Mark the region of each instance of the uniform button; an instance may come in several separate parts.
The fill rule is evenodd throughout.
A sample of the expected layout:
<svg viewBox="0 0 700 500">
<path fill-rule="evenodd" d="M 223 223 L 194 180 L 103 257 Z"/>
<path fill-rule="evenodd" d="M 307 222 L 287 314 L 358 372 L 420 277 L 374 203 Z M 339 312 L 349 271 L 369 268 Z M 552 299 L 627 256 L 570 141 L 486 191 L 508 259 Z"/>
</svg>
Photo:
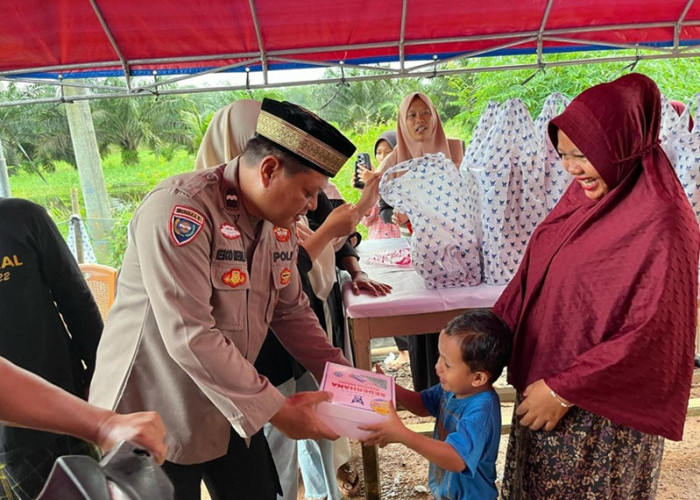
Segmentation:
<svg viewBox="0 0 700 500">
<path fill-rule="evenodd" d="M 217 177 L 215 173 L 208 173 L 206 177 L 209 180 L 215 180 Z"/>
</svg>

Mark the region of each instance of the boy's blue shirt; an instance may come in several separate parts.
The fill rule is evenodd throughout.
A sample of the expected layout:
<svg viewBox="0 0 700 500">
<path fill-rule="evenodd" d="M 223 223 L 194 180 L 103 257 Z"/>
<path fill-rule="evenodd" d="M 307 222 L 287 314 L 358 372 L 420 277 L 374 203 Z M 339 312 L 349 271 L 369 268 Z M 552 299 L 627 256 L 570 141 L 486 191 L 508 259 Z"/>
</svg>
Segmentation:
<svg viewBox="0 0 700 500">
<path fill-rule="evenodd" d="M 438 440 L 445 441 L 454 448 L 466 464 L 466 468 L 460 472 L 447 471 L 431 463 L 429 469 L 429 485 L 435 498 L 442 500 L 493 500 L 499 495 L 495 486 L 496 474 L 495 462 L 497 458 L 501 427 L 500 399 L 493 389 L 464 398 L 456 399 L 454 393 L 445 391 L 438 384 L 420 392 L 423 403 L 430 413 L 437 418 L 433 437 Z"/>
</svg>

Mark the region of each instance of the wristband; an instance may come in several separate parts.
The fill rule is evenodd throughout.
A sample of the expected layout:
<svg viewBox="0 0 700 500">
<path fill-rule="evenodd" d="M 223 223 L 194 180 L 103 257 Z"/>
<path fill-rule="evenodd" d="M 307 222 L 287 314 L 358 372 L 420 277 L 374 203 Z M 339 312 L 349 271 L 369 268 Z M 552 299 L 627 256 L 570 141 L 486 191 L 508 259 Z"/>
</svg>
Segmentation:
<svg viewBox="0 0 700 500">
<path fill-rule="evenodd" d="M 572 403 L 566 403 L 561 399 L 559 395 L 558 395 L 551 389 L 550 388 L 550 393 L 553 398 L 556 399 L 560 406 L 567 408 L 573 407 L 575 405 Z"/>
</svg>

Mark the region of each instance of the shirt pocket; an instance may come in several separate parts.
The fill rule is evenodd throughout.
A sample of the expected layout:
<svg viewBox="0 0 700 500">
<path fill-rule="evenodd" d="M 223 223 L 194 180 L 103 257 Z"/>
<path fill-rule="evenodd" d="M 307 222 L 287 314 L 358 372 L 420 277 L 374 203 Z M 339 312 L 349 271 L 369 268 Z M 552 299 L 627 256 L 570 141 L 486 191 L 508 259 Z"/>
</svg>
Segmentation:
<svg viewBox="0 0 700 500">
<path fill-rule="evenodd" d="M 280 291 L 289 285 L 293 277 L 293 272 L 297 272 L 293 263 L 282 263 L 280 264 L 274 264 L 271 268 L 271 284 L 270 297 L 266 313 L 266 320 L 268 325 L 271 322 L 274 315 L 274 310 L 279 298 Z"/>
<path fill-rule="evenodd" d="M 250 286 L 248 271 L 246 266 L 233 263 L 221 264 L 211 264 L 212 299 L 211 297 L 212 313 L 215 323 L 215 327 L 236 343 L 239 339 L 237 334 L 245 334 L 247 319 L 247 303 Z"/>
</svg>

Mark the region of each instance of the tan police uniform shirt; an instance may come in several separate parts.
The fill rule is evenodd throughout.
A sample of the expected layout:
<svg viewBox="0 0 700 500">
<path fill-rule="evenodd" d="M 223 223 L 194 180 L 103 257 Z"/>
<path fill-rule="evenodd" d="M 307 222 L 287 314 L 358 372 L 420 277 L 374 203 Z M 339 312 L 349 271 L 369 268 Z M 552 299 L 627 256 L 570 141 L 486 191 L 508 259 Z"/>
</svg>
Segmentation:
<svg viewBox="0 0 700 500">
<path fill-rule="evenodd" d="M 231 425 L 238 434 L 247 438 L 259 430 L 280 408 L 285 398 L 253 366 L 270 325 L 291 354 L 320 380 L 326 360 L 347 364 L 340 351 L 331 345 L 313 313 L 302 290 L 296 266 L 297 250 L 294 232 L 264 221 L 256 239 L 252 222 L 238 198 L 238 158 L 228 164 L 166 179 L 148 194 L 135 213 L 129 228 L 129 241 L 119 277 L 116 300 L 108 318 L 99 348 L 90 396 L 90 402 L 122 412 L 157 410 L 165 421 L 169 461 L 181 464 L 201 463 L 226 454 Z"/>
</svg>

